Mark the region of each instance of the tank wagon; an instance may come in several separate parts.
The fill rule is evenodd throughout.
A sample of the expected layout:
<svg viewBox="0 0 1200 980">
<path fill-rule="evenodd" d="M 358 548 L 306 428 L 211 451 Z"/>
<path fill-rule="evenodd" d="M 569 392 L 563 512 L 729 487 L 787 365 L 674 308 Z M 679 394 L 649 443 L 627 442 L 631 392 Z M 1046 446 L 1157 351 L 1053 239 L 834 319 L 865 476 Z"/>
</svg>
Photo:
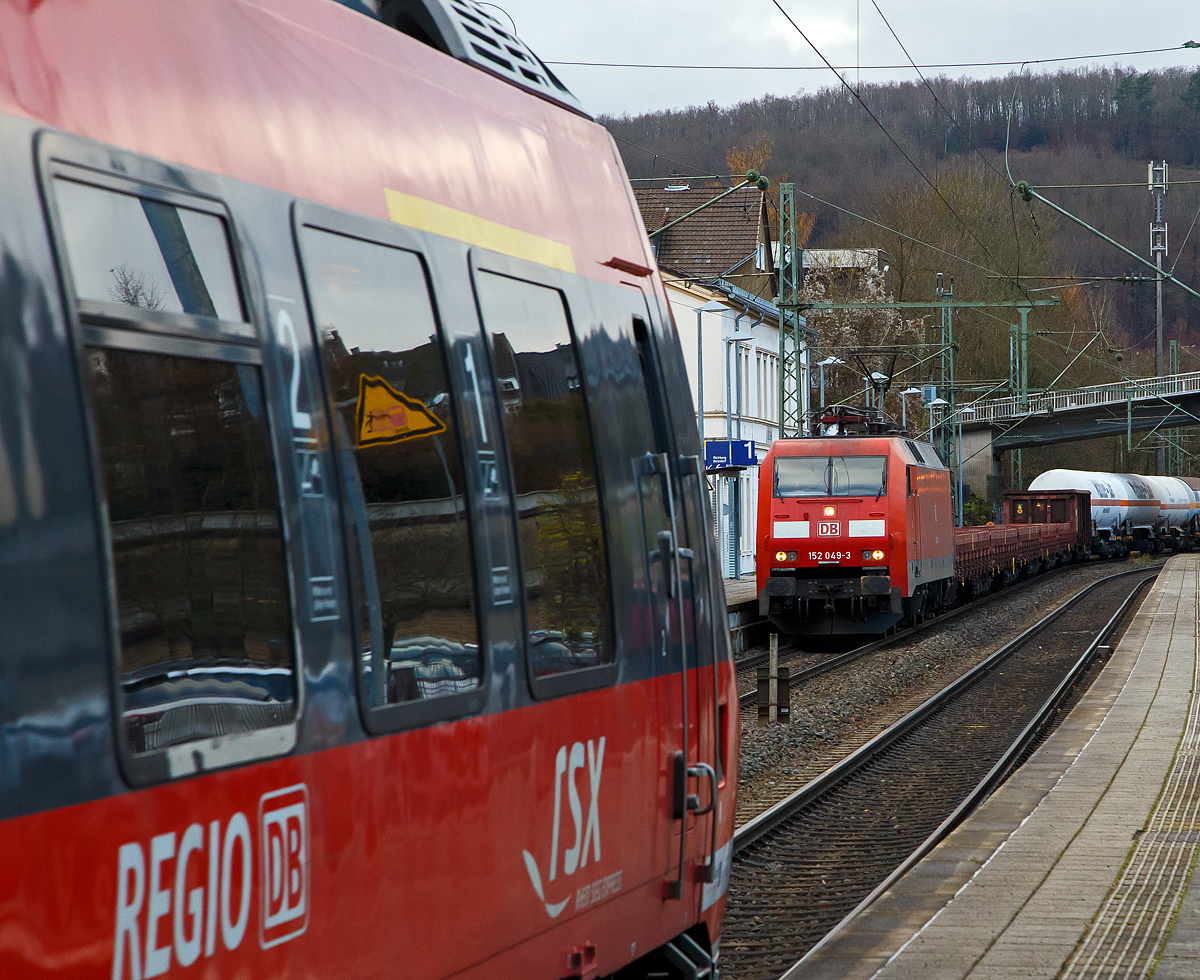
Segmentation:
<svg viewBox="0 0 1200 980">
<path fill-rule="evenodd" d="M 1091 516 L 1100 549 L 1123 546 L 1144 552 L 1192 551 L 1200 528 L 1200 479 L 1053 469 L 1039 475 L 1030 483 L 1030 490 L 1087 490 L 1091 496 Z"/>
<path fill-rule="evenodd" d="M 468 0 L 41 0 L 0 4 L 0 898 L 0 977 L 475 978 L 715 976 L 731 852 L 738 759 L 738 699 L 692 399 L 668 301 L 615 142 L 487 5 Z"/>
<path fill-rule="evenodd" d="M 1005 495 L 1005 525 L 955 528 L 949 471 L 930 444 L 892 433 L 776 440 L 761 465 L 758 519 L 757 572 L 760 613 L 784 634 L 881 635 L 903 622 L 917 622 L 954 604 L 1059 564 L 1088 559 L 1095 545 L 1088 491 L 1054 490 Z"/>
</svg>

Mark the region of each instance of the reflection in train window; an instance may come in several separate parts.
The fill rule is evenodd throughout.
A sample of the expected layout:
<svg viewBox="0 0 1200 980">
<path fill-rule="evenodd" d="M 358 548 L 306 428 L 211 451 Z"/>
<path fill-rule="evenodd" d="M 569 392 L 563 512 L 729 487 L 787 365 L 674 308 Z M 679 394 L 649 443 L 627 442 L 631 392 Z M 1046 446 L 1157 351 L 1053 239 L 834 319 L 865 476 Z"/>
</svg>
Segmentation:
<svg viewBox="0 0 1200 980">
<path fill-rule="evenodd" d="M 121 704 L 127 745 L 138 753 L 191 741 L 284 724 L 294 718 L 296 698 L 288 595 L 278 495 L 263 413 L 263 391 L 258 367 L 185 357 L 96 348 L 85 352 L 94 404 L 114 560 L 119 621 Z"/>
<path fill-rule="evenodd" d="M 554 289 L 482 271 L 475 280 L 483 320 L 491 340 L 495 372 L 502 402 L 517 502 L 529 645 L 535 675 L 541 677 L 612 662 L 608 587 L 594 457 L 585 408 L 580 365 L 561 294 Z"/>
<path fill-rule="evenodd" d="M 363 567 L 365 610 L 360 617 L 361 688 L 367 705 L 374 707 L 468 691 L 481 686 L 482 673 L 462 475 L 444 354 L 420 259 L 411 252 L 306 227 L 301 236 L 306 275 L 334 410 L 335 436 L 347 476 L 350 520 Z"/>
<path fill-rule="evenodd" d="M 59 178 L 54 183 L 73 283 L 79 299 L 136 307 L 146 310 L 245 321 L 232 264 L 225 222 L 217 215 Z"/>
</svg>

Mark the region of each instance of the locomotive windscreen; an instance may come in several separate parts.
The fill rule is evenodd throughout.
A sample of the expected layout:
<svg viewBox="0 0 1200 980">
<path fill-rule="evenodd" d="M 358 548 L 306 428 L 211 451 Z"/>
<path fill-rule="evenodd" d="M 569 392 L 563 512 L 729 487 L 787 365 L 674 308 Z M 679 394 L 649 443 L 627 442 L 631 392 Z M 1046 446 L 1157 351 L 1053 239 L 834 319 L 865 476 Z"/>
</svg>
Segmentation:
<svg viewBox="0 0 1200 980">
<path fill-rule="evenodd" d="M 775 461 L 774 487 L 776 497 L 883 496 L 886 492 L 887 457 L 883 456 L 819 456 L 815 457 L 778 457 Z"/>
</svg>

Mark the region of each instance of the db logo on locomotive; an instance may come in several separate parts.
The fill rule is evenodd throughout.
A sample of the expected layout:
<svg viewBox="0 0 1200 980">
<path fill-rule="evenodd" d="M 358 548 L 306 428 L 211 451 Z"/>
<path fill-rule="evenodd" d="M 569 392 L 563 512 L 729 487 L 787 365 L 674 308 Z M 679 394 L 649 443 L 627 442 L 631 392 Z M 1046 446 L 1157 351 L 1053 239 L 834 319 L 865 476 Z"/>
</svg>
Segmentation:
<svg viewBox="0 0 1200 980">
<path fill-rule="evenodd" d="M 112 980 L 151 978 L 169 972 L 174 961 L 185 968 L 216 953 L 218 936 L 225 950 L 239 948 L 249 924 L 256 852 L 261 903 L 259 942 L 264 950 L 305 933 L 309 915 L 309 862 L 310 824 L 306 785 L 299 784 L 263 794 L 258 807 L 258 848 L 254 843 L 250 821 L 240 810 L 223 820 L 190 824 L 181 834 L 171 831 L 154 836 L 148 843 L 133 841 L 119 847 Z"/>
<path fill-rule="evenodd" d="M 824 521 L 818 523 L 818 536 L 840 536 L 840 522 L 836 521 Z"/>
</svg>

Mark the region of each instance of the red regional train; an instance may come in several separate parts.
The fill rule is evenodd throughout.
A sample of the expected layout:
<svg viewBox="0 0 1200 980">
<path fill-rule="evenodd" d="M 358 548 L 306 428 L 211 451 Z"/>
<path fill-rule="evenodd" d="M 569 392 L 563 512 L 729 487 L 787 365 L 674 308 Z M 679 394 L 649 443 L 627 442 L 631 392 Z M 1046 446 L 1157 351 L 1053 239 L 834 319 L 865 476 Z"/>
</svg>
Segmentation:
<svg viewBox="0 0 1200 980">
<path fill-rule="evenodd" d="M 760 613 L 784 634 L 882 635 L 904 621 L 915 623 L 952 605 L 1057 564 L 1087 559 L 1094 549 L 1089 494 L 1072 490 L 1011 492 L 1004 496 L 1005 523 L 999 526 L 955 528 L 950 474 L 931 444 L 893 433 L 776 440 L 760 465 L 757 556 L 757 579 Z"/>
<path fill-rule="evenodd" d="M 156 976 L 480 978 L 714 976 L 729 868 L 738 754 L 738 700 L 692 403 L 666 298 L 616 146 L 530 50 L 474 0 L 43 0 L 0 4 L 0 754 L 0 976 L 139 980 Z"/>
</svg>

